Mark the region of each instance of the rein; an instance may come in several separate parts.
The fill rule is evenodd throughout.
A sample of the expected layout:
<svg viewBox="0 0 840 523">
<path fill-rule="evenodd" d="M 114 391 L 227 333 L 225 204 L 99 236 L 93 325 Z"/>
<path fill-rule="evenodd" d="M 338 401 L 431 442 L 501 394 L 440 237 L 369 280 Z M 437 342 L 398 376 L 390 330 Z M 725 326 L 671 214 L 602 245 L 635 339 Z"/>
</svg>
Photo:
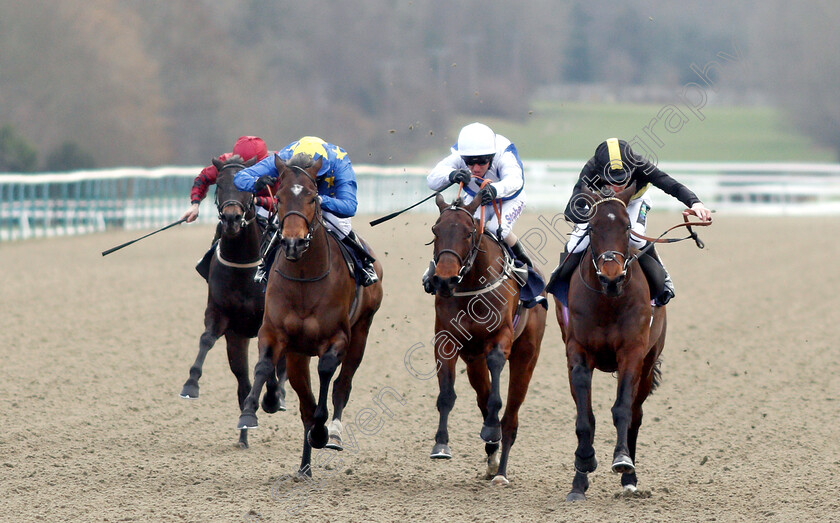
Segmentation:
<svg viewBox="0 0 840 523">
<path fill-rule="evenodd" d="M 501 199 L 493 199 L 492 205 L 498 222 L 497 236 L 501 239 L 502 222 L 501 221 Z M 485 206 L 481 204 L 480 225 L 479 231 L 483 234 L 485 223 Z M 487 184 L 491 183 L 490 180 L 478 176 L 472 175 L 472 177 L 481 181 L 479 190 L 483 189 Z M 460 198 L 461 191 L 465 185 L 460 182 L 458 192 L 455 198 Z"/>
<path fill-rule="evenodd" d="M 457 286 L 463 279 L 473 268 L 473 266 L 479 252 L 487 252 L 480 249 L 480 243 L 485 231 L 478 233 L 479 229 L 474 227 L 472 234 L 473 239 L 470 252 L 465 261 L 458 253 L 451 249 L 444 249 L 435 254 L 434 261 L 436 266 L 442 254 L 447 253 L 454 255 L 458 260 L 461 265 L 458 275 Z M 463 290 L 457 291 L 453 291 L 452 297 L 474 296 L 486 293 L 494 290 L 501 286 L 509 277 L 511 268 L 510 264 L 507 259 L 498 278 L 492 282 L 480 288 Z M 467 213 L 474 224 L 475 223 L 473 215 L 463 208 L 452 205 L 444 210 L 458 210 Z M 477 232 L 478 234 L 478 240 L 474 240 Z"/>
</svg>

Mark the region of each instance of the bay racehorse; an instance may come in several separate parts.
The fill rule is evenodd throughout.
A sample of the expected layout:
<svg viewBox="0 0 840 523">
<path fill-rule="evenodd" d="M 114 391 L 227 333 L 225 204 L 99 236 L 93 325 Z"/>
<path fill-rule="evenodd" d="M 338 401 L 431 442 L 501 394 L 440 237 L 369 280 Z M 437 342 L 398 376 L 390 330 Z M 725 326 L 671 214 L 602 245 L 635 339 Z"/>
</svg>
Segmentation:
<svg viewBox="0 0 840 523">
<path fill-rule="evenodd" d="M 484 420 L 480 435 L 485 444 L 487 459 L 486 479 L 491 479 L 494 485 L 509 484 L 506 471 L 509 453 L 517 434 L 519 409 L 523 402 L 537 361 L 546 324 L 546 308 L 540 305 L 526 310 L 520 304 L 518 283 L 512 276 L 512 265 L 499 241 L 483 231 L 483 222 L 472 217 L 482 199 L 477 197 L 465 207 L 459 198 L 449 205 L 439 193 L 435 200 L 441 214 L 433 227 L 435 268 L 431 280 L 435 293 L 435 355 L 440 392 L 437 401 L 440 417 L 431 459 L 450 458 L 448 419 L 456 398 L 454 387 L 456 362 L 459 356 L 466 362 L 468 378 L 477 395 L 477 403 Z M 502 400 L 500 390 L 501 373 L 506 361 L 510 363 L 510 376 L 504 415 L 499 421 Z"/>
<path fill-rule="evenodd" d="M 621 473 L 621 483 L 626 494 L 636 493 L 637 479 L 635 465 L 637 437 L 642 421 L 642 404 L 660 381 L 659 359 L 664 346 L 666 330 L 666 307 L 652 307 L 649 286 L 641 266 L 636 261 L 639 253 L 631 251 L 629 239 L 631 224 L 625 208 L 635 190 L 635 185 L 609 197 L 590 192 L 589 246 L 569 284 L 567 310 L 556 297 L 556 313 L 566 346 L 567 364 L 571 392 L 577 408 L 576 432 L 578 443 L 575 453 L 575 475 L 567 501 L 583 500 L 589 484 L 588 474 L 596 470 L 597 462 L 593 445 L 595 424 L 591 395 L 592 370 L 596 369 L 617 375 L 617 392 L 611 415 L 618 435 L 613 455 L 612 472 Z"/>
<path fill-rule="evenodd" d="M 349 397 L 353 377 L 363 357 L 369 329 L 383 298 L 381 266 L 377 260 L 374 265 L 380 281 L 367 287 L 358 286 L 349 272 L 336 237 L 326 230 L 322 217 L 316 179 L 323 158 L 314 162 L 310 156 L 300 153 L 291 158 L 287 164 L 275 156 L 279 180 L 277 192 L 280 246 L 268 279 L 264 317 L 258 334 L 259 360 L 256 366 L 253 386 L 246 400 L 238 426 L 241 430 L 257 428 L 256 405 L 261 389 L 277 364 L 285 358 L 289 382 L 299 396 L 301 417 L 304 427 L 304 443 L 299 476 L 311 476 L 311 448 L 333 448 L 341 451 L 341 416 Z M 319 392 L 317 402 L 311 389 L 309 363 L 312 357 L 318 357 Z M 340 365 L 341 369 L 333 387 L 333 419 L 327 429 L 328 410 L 327 400 L 330 381 Z"/>
<path fill-rule="evenodd" d="M 240 411 L 251 388 L 248 361 L 248 347 L 250 339 L 257 336 L 264 310 L 264 288 L 253 280 L 260 258 L 260 235 L 252 193 L 238 191 L 233 184 L 234 173 L 253 164 L 254 160 L 245 162 L 237 155 L 224 162 L 214 159 L 213 163 L 218 171 L 216 186 L 216 204 L 219 216 L 220 237 L 209 265 L 207 302 L 204 321 L 205 329 L 199 340 L 199 352 L 179 397 L 196 400 L 199 396 L 199 382 L 206 356 L 217 340 L 224 335 L 226 340 L 229 365 L 237 380 L 237 392 Z M 285 376 L 285 360 L 279 366 L 263 400 L 263 409 L 268 412 L 285 411 L 283 383 Z M 248 448 L 247 431 L 241 430 L 239 441 L 241 447 Z"/>
</svg>

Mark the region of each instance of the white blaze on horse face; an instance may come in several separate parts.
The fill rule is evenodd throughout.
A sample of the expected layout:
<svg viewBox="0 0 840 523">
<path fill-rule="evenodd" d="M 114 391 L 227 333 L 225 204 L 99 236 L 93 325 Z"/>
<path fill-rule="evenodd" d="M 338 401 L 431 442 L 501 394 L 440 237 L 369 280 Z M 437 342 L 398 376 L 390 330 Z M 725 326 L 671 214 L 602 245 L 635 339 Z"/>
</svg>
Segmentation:
<svg viewBox="0 0 840 523">
<path fill-rule="evenodd" d="M 296 184 L 291 187 L 291 192 L 292 192 L 294 196 L 299 196 L 303 189 L 303 185 Z"/>
<path fill-rule="evenodd" d="M 607 216 L 611 221 L 614 221 L 616 218 L 616 216 L 612 213 L 608 213 Z"/>
</svg>

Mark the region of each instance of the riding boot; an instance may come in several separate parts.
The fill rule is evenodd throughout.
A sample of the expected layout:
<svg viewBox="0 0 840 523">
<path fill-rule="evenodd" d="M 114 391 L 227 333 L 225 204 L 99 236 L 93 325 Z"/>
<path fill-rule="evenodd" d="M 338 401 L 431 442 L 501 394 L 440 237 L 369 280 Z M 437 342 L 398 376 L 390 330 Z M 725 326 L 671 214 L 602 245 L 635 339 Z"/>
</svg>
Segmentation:
<svg viewBox="0 0 840 523">
<path fill-rule="evenodd" d="M 421 279 L 421 282 L 426 293 L 434 295 L 435 291 L 431 281 L 432 275 L 435 273 L 436 267 L 435 261 L 431 261 L 429 266 L 424 273 Z"/>
<path fill-rule="evenodd" d="M 358 268 L 361 270 L 361 284 L 365 287 L 369 286 L 379 281 L 379 277 L 375 270 L 374 264 L 375 260 L 367 251 L 361 243 L 356 234 L 352 230 L 343 238 L 342 242 L 356 252 L 361 264 Z"/>
<path fill-rule="evenodd" d="M 522 245 L 520 240 L 517 240 L 515 244 L 511 248 L 512 251 L 517 258 L 528 266 L 530 267 L 534 267 L 533 263 Z"/>
<path fill-rule="evenodd" d="M 573 272 L 580 262 L 585 251 L 577 253 L 570 253 L 564 250 L 561 254 L 560 260 L 558 266 L 554 269 L 545 290 L 559 297 L 562 296 L 565 301 L 568 287 Z"/>
<path fill-rule="evenodd" d="M 655 306 L 662 306 L 667 304 L 675 295 L 675 290 L 673 282 L 667 269 L 658 254 L 655 250 L 655 246 L 651 245 L 645 253 L 645 255 L 649 256 L 658 262 L 665 274 L 664 287 L 663 291 L 654 300 Z"/>
<path fill-rule="evenodd" d="M 207 281 L 209 277 L 209 272 L 210 264 L 214 255 L 216 248 L 218 240 L 214 240 L 210 248 L 203 256 L 195 266 L 196 271 Z"/>
<path fill-rule="evenodd" d="M 266 239 L 261 249 L 262 254 L 260 263 L 258 266 L 254 276 L 254 281 L 263 285 L 266 285 L 268 278 L 268 273 L 273 264 L 274 257 L 275 257 L 279 242 L 277 240 L 278 233 L 275 229 L 267 232 Z"/>
</svg>

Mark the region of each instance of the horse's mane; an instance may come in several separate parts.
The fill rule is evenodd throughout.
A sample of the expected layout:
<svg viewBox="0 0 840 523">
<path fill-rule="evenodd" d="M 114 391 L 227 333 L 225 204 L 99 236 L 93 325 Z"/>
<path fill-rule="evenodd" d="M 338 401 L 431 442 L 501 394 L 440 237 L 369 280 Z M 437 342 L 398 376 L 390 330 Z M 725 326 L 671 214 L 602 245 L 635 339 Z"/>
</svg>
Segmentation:
<svg viewBox="0 0 840 523">
<path fill-rule="evenodd" d="M 232 156 L 226 159 L 223 163 L 223 165 L 227 165 L 235 163 L 243 164 L 246 162 L 245 161 L 241 156 L 237 155 L 232 155 Z"/>
<path fill-rule="evenodd" d="M 294 155 L 289 161 L 287 165 L 291 167 L 298 167 L 305 170 L 313 166 L 315 162 L 314 158 L 308 154 L 302 152 Z"/>
</svg>

